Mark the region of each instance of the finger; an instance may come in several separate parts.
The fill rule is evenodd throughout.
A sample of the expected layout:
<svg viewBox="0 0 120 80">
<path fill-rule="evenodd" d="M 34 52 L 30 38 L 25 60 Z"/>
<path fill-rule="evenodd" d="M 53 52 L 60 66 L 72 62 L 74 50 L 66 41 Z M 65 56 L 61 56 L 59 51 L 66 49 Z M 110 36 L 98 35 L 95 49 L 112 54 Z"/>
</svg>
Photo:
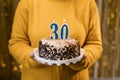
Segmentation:
<svg viewBox="0 0 120 80">
<path fill-rule="evenodd" d="M 31 59 L 32 58 L 34 57 L 34 53 L 32 51 L 30 54 Z"/>
<path fill-rule="evenodd" d="M 83 54 L 85 55 L 82 57 L 86 58 L 87 56 L 87 54 Z"/>
<path fill-rule="evenodd" d="M 46 63 L 45 61 L 44 65 L 48 65 L 47 61 Z"/>
<path fill-rule="evenodd" d="M 87 58 L 87 56 L 88 55 L 84 54 L 82 60 Z"/>
</svg>

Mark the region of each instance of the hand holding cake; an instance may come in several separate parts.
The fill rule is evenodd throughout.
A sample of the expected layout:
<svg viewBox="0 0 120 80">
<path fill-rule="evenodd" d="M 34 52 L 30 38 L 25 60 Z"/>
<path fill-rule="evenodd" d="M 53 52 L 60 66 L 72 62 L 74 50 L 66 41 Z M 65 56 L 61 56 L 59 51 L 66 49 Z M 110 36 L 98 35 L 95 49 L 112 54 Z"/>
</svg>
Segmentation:
<svg viewBox="0 0 120 80">
<path fill-rule="evenodd" d="M 69 39 L 65 40 L 61 39 L 51 39 L 45 38 L 41 40 L 40 39 L 39 46 L 36 50 L 35 48 L 34 52 L 30 55 L 34 60 L 39 61 L 37 62 L 47 65 L 45 64 L 50 65 L 51 65 L 55 64 L 59 66 L 63 64 L 69 65 L 70 63 L 74 63 L 74 64 L 79 61 L 80 61 L 84 58 L 85 58 L 84 50 L 80 48 L 79 42 L 77 40 L 73 39 Z"/>
<path fill-rule="evenodd" d="M 35 55 L 35 54 L 36 53 L 32 52 L 31 51 L 30 56 L 33 60 L 36 60 Z M 48 66 L 48 64 L 46 63 L 43 64 L 42 62 L 38 62 L 44 65 Z"/>
</svg>

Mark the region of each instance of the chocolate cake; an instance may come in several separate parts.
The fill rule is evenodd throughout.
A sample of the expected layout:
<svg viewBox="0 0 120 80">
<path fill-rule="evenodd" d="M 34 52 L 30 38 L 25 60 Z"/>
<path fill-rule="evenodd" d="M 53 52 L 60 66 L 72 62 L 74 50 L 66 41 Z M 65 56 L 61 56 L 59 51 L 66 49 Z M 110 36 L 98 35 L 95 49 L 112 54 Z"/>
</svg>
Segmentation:
<svg viewBox="0 0 120 80">
<path fill-rule="evenodd" d="M 80 46 L 78 41 L 74 39 L 66 39 L 68 40 L 61 39 L 63 40 L 59 39 L 55 40 L 57 39 L 42 39 L 41 41 L 40 39 L 39 45 L 39 49 L 38 47 L 39 51 L 39 57 L 46 59 L 53 60 L 66 60 L 74 58 L 80 56 Z"/>
</svg>

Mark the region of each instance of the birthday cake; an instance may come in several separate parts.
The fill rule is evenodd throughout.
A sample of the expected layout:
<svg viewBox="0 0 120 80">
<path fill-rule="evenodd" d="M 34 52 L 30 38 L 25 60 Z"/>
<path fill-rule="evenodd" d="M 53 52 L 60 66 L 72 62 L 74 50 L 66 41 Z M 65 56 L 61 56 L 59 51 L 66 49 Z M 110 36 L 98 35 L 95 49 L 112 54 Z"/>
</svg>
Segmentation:
<svg viewBox="0 0 120 80">
<path fill-rule="evenodd" d="M 49 60 L 67 60 L 72 59 L 76 57 L 80 56 L 80 46 L 78 41 L 74 39 L 50 39 L 46 38 L 41 40 L 40 40 L 38 49 L 39 53 L 39 57 L 42 58 Z"/>
</svg>

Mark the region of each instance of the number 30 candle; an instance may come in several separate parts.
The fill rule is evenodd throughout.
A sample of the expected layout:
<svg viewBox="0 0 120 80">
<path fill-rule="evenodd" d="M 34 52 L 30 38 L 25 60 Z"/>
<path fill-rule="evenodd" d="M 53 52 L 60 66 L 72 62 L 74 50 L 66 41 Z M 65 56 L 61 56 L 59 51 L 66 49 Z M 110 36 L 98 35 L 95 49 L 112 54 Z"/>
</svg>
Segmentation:
<svg viewBox="0 0 120 80">
<path fill-rule="evenodd" d="M 60 28 L 60 34 L 58 34 L 58 24 L 54 22 L 55 23 L 53 23 L 50 25 L 50 29 L 54 30 L 51 32 L 55 35 L 51 35 L 50 38 L 53 39 L 60 39 L 58 38 L 63 39 L 68 39 L 69 35 L 69 29 L 67 24 L 65 23 L 62 24 Z"/>
</svg>

